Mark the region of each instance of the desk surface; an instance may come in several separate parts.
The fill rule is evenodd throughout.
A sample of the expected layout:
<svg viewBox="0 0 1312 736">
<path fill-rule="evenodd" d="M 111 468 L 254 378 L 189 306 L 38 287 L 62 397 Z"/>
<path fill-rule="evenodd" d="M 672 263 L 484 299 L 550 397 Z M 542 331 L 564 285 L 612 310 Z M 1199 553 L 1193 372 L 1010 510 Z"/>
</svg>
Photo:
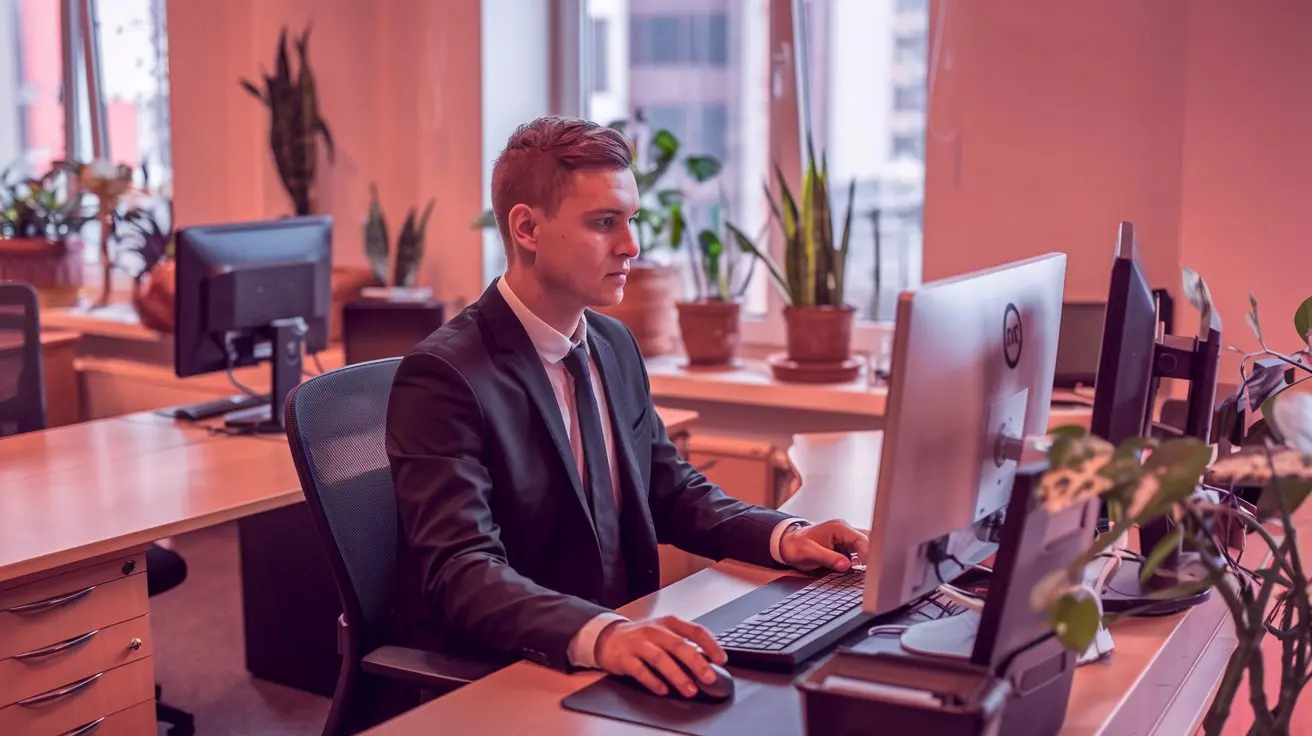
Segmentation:
<svg viewBox="0 0 1312 736">
<path fill-rule="evenodd" d="M 1081 735 L 1155 732 L 1177 734 L 1194 732 L 1235 641 L 1229 632 L 1224 604 L 1218 598 L 1178 616 L 1125 621 L 1113 628 L 1117 649 L 1109 659 L 1077 669 L 1063 734 Z M 559 705 L 562 698 L 601 677 L 596 671 L 569 675 L 523 661 L 391 720 L 370 732 L 379 735 L 445 732 L 610 734 L 615 733 L 653 733 L 652 729 L 566 710 Z M 804 478 L 802 487 L 782 508 L 790 513 L 817 519 L 838 517 L 865 528 L 871 519 L 882 432 L 800 435 L 790 455 Z M 780 572 L 733 562 L 722 562 L 619 609 L 633 619 L 671 614 L 691 620 L 779 576 Z"/>
<path fill-rule="evenodd" d="M 213 434 L 205 428 L 144 412 L 0 439 L 0 583 L 301 501 L 303 497 L 285 435 L 231 436 Z M 696 420 L 696 412 L 657 408 L 672 435 L 687 428 Z"/>
</svg>

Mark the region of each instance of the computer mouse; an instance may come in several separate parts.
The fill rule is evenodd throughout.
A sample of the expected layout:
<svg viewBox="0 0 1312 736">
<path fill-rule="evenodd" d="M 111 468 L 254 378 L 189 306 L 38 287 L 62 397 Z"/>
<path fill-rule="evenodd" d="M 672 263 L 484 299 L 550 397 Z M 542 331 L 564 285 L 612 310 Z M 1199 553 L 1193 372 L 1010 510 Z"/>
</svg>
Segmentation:
<svg viewBox="0 0 1312 736">
<path fill-rule="evenodd" d="M 671 686 L 658 670 L 653 670 L 656 674 L 666 685 L 668 689 L 667 697 L 679 698 L 711 703 L 723 702 L 732 698 L 734 691 L 734 682 L 731 674 L 723 667 L 712 662 L 708 664 L 715 675 L 715 680 L 711 683 L 705 683 L 695 676 L 683 662 L 677 658 L 672 658 L 698 687 L 697 694 L 689 698 L 677 689 Z"/>
</svg>

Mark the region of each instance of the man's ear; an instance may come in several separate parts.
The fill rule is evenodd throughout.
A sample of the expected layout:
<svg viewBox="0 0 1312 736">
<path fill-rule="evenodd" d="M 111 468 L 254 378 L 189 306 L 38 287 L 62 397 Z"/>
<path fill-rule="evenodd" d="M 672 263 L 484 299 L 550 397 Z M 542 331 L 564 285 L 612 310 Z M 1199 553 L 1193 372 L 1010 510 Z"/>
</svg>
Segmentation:
<svg viewBox="0 0 1312 736">
<path fill-rule="evenodd" d="M 510 236 L 517 246 L 529 252 L 536 252 L 538 241 L 539 227 L 538 214 L 533 208 L 521 203 L 513 206 L 507 217 Z"/>
</svg>

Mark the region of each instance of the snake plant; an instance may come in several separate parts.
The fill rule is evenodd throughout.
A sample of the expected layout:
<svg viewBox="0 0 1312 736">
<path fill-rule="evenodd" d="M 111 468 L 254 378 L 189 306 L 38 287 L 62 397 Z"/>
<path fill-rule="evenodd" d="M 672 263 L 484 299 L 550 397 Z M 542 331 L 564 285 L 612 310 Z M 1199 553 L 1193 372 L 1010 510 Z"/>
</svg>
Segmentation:
<svg viewBox="0 0 1312 736">
<path fill-rule="evenodd" d="M 848 186 L 846 213 L 840 238 L 835 243 L 826 160 L 823 155 L 817 163 L 812 143 L 808 136 L 806 148 L 807 157 L 800 204 L 794 197 L 777 163 L 773 166 L 780 199 L 776 202 L 766 186 L 766 197 L 770 201 L 773 218 L 781 225 L 784 237 L 783 268 L 736 226 L 729 224 L 728 229 L 740 246 L 764 262 L 771 277 L 787 304 L 796 307 L 823 306 L 844 306 L 844 276 L 853 211 L 855 179 Z"/>
<path fill-rule="evenodd" d="M 421 215 L 416 219 L 416 211 L 412 208 L 408 213 L 396 242 L 396 253 L 394 270 L 390 285 L 397 287 L 412 287 L 418 274 L 418 268 L 423 256 L 426 228 L 436 200 L 430 199 Z M 385 218 L 378 198 L 376 186 L 370 183 L 371 201 L 369 212 L 364 228 L 365 249 L 375 277 L 380 284 L 389 284 L 387 274 L 389 263 L 389 236 Z"/>
<path fill-rule="evenodd" d="M 292 201 L 295 215 L 309 215 L 313 210 L 312 198 L 318 163 L 318 138 L 322 136 L 330 164 L 334 159 L 335 151 L 332 137 L 327 125 L 320 115 L 314 78 L 308 59 L 308 43 L 311 29 L 307 26 L 295 43 L 299 61 L 299 71 L 293 76 L 287 48 L 287 27 L 283 28 L 280 34 L 274 75 L 263 73 L 264 89 L 245 79 L 240 80 L 242 87 L 266 105 L 270 114 L 269 143 L 281 181 Z"/>
</svg>

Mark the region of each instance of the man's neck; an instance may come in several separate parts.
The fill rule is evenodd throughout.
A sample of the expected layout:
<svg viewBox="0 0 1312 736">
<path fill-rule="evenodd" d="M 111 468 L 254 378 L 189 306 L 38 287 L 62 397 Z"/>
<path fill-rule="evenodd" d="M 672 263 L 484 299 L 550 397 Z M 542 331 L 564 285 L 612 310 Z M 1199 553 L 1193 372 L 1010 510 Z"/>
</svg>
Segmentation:
<svg viewBox="0 0 1312 736">
<path fill-rule="evenodd" d="M 512 268 L 506 271 L 502 277 L 518 299 L 536 316 L 562 334 L 568 337 L 573 337 L 583 316 L 583 309 L 577 306 L 561 305 L 558 299 L 553 299 L 535 275 L 525 270 Z"/>
</svg>

